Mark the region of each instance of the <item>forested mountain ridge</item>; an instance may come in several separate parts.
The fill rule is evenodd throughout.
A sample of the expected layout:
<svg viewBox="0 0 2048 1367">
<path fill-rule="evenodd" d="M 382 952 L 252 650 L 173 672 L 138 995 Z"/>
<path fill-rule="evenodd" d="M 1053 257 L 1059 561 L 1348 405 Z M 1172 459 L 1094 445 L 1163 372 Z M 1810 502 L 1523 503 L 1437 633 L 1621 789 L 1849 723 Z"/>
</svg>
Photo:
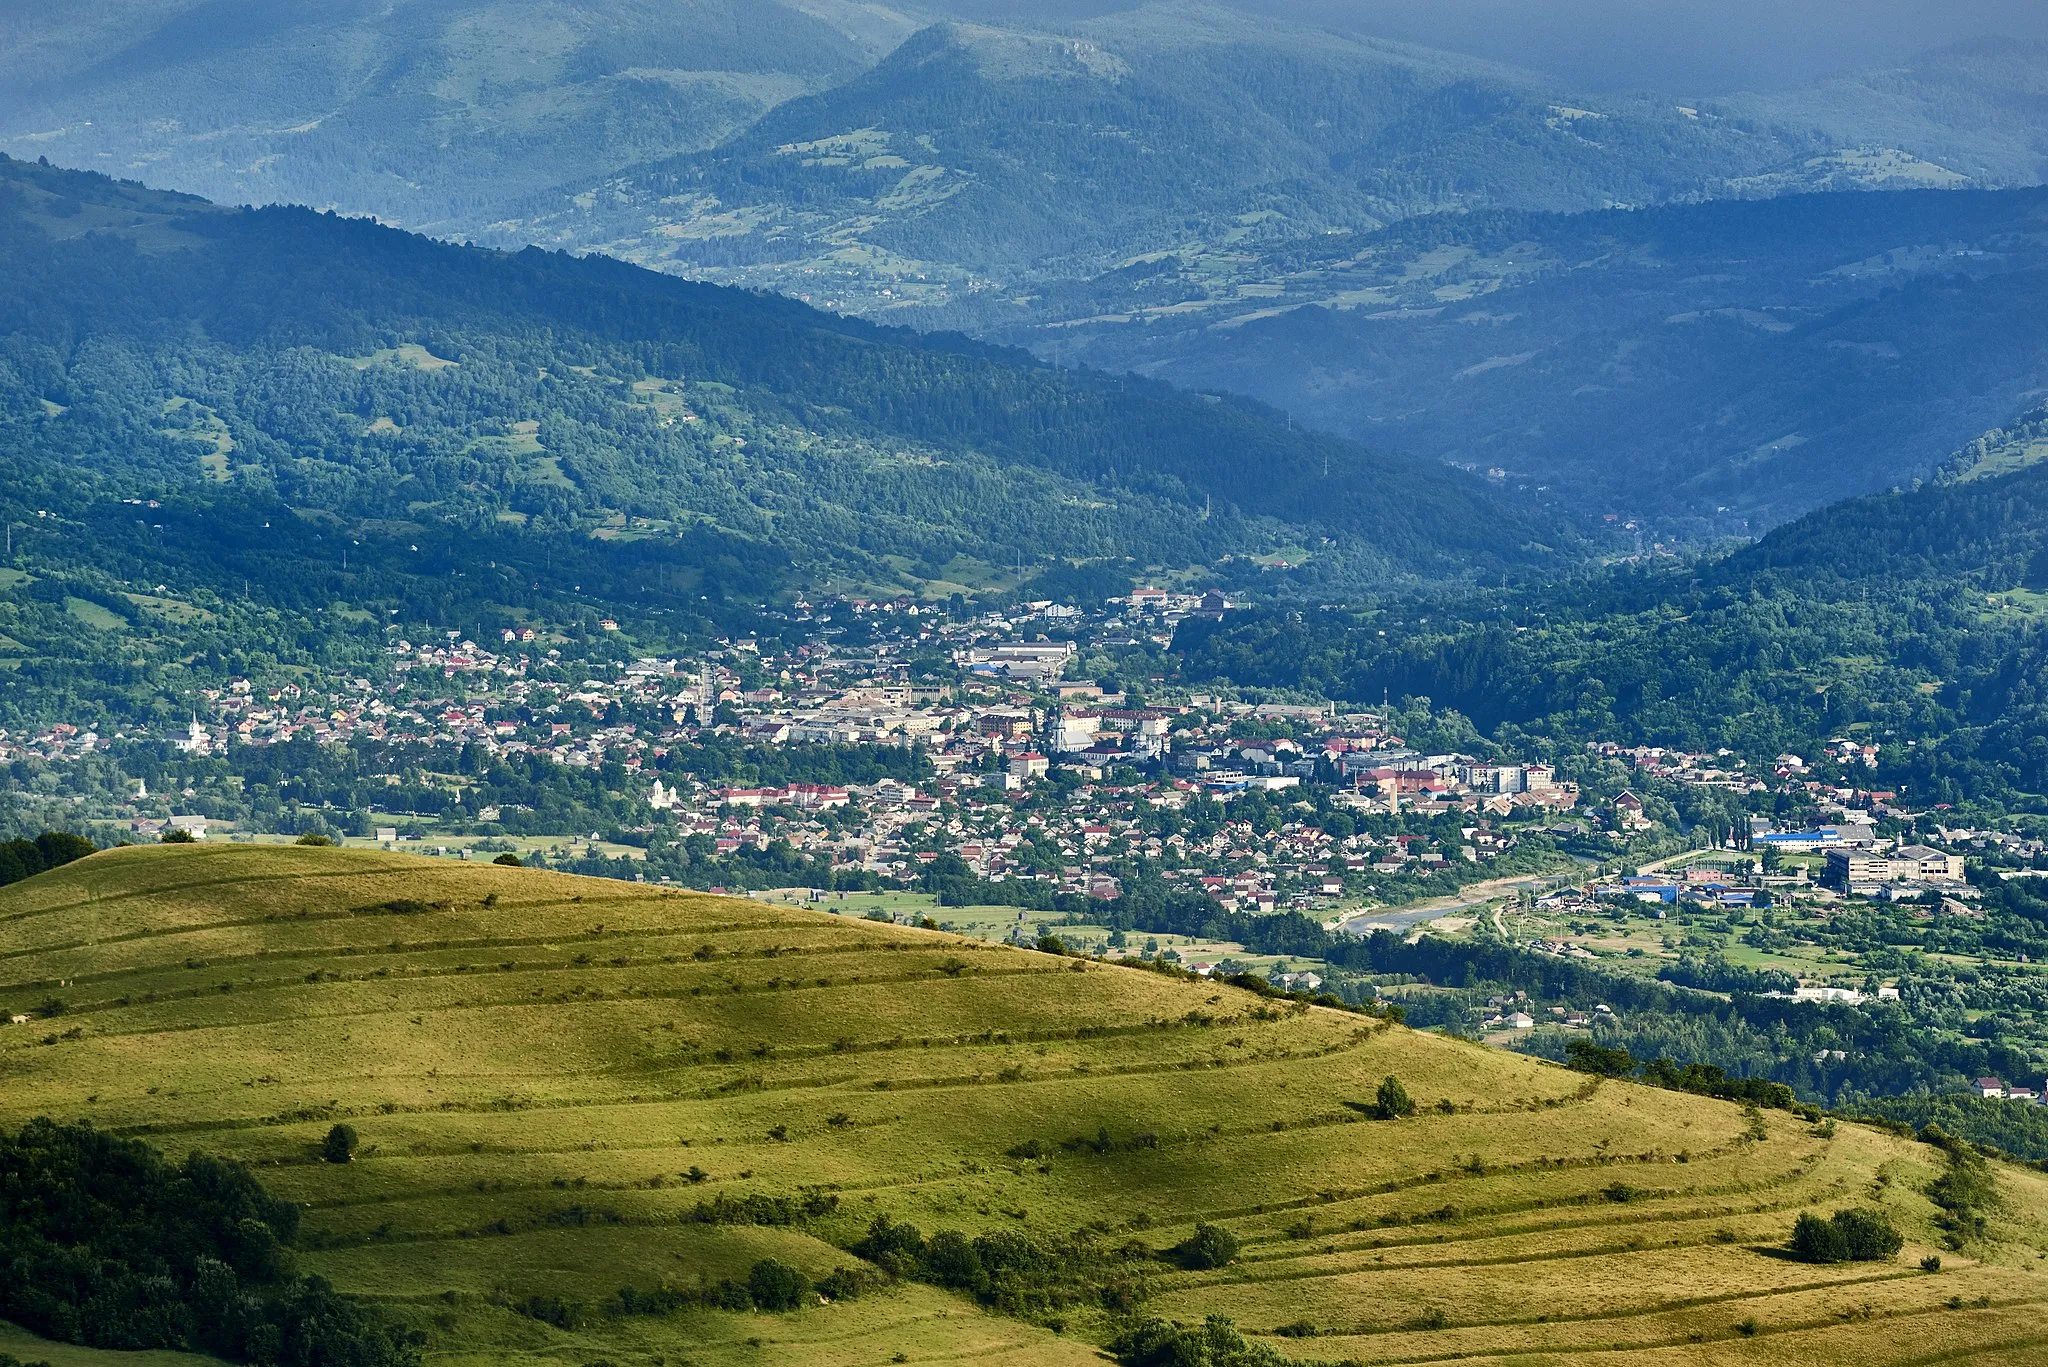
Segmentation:
<svg viewBox="0 0 2048 1367">
<path fill-rule="evenodd" d="M 1888 236 L 1857 221 L 1930 219 L 1927 211 L 1845 205 L 1864 191 L 2027 184 L 2048 158 L 2048 114 L 2032 46 L 1974 44 L 1783 97 L 1583 96 L 1554 78 L 1447 53 L 1257 18 L 1224 4 L 1169 0 L 1076 17 L 968 24 L 937 8 L 810 0 L 565 3 L 555 0 L 222 5 L 194 0 L 95 0 L 0 19 L 0 147 L 232 199 L 327 204 L 450 237 L 606 253 L 693 278 L 778 290 L 830 310 L 1023 346 L 1044 357 L 1254 396 L 1325 429 L 1500 476 L 1586 511 L 1649 519 L 1652 538 L 1750 534 L 1829 501 L 1928 473 L 1942 454 L 2012 411 L 2037 383 L 2038 237 L 2023 225 L 1987 242 L 1981 215 Z M 1715 217 L 1716 203 L 1825 192 L 1838 208 Z M 1811 211 L 1845 220 L 1834 245 L 1790 221 Z M 1800 251 L 1761 250 L 1757 232 L 1788 232 Z"/>
<path fill-rule="evenodd" d="M 843 0 L 605 0 L 482 0 L 221 4 L 214 0 L 95 0 L 0 18 L 0 150 L 139 177 L 228 202 L 302 201 L 450 235 L 606 250 L 810 294 L 872 313 L 915 302 L 973 302 L 979 286 L 1012 297 L 1150 252 L 1297 240 L 1422 212 L 1496 207 L 1563 210 L 1857 186 L 2028 183 L 2048 136 L 2028 107 L 2024 56 L 1957 51 L 1785 99 L 1588 96 L 1557 79 L 1460 55 L 1351 36 L 1191 0 L 1134 5 L 1096 17 L 959 23 L 942 2 L 886 6 Z"/>
<path fill-rule="evenodd" d="M 231 638 L 237 602 L 323 617 L 325 632 L 401 610 L 480 623 L 521 615 L 666 615 L 674 631 L 750 618 L 761 603 L 802 590 L 971 595 L 1078 562 L 1196 568 L 1210 578 L 1259 573 L 1249 557 L 1308 541 L 1330 585 L 1464 572 L 1568 554 L 1570 527 L 1455 470 L 1422 468 L 1288 425 L 1253 405 L 1137 380 L 1065 371 L 960 339 L 928 339 L 814 312 L 798 303 L 655 275 L 611 260 L 461 248 L 306 210 L 231 211 L 71 171 L 0 163 L 0 431 L 17 567 L 34 577 L 8 636 L 29 655 L 66 636 L 65 604 L 78 600 Z M 78 634 L 36 668 L 123 656 L 118 627 Z"/>
<path fill-rule="evenodd" d="M 1175 640 L 1189 678 L 1312 689 L 1340 699 L 1412 694 L 1458 709 L 1510 744 L 1577 747 L 1592 739 L 1734 753 L 1768 765 L 1780 752 L 1811 756 L 1837 736 L 1879 743 L 1880 765 L 1860 782 L 1901 792 L 1917 808 L 1934 802 L 2040 806 L 2048 784 L 2048 464 L 2005 475 L 1868 496 L 1817 511 L 1732 554 L 1691 565 L 1651 562 L 1601 571 L 1574 580 L 1351 613 L 1249 615 L 1223 624 L 1187 622 Z"/>
</svg>

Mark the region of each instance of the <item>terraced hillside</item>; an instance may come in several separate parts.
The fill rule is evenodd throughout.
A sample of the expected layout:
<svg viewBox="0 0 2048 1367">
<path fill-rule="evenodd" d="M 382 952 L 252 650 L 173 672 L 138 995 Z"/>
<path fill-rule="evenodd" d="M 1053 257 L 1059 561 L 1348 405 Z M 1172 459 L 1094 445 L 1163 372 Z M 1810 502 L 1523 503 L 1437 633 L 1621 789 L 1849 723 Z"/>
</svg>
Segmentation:
<svg viewBox="0 0 2048 1367">
<path fill-rule="evenodd" d="M 193 1146 L 248 1160 L 267 1185 L 307 1204 L 300 1263 L 426 1329 L 434 1363 L 1085 1363 L 1115 1331 L 1106 1302 L 1187 1321 L 1223 1313 L 1285 1355 L 1302 1359 L 1821 1363 L 2029 1362 L 2048 1352 L 2048 1177 L 2003 1168 L 1988 1237 L 1920 1271 L 1940 1237 L 1924 1187 L 1941 1172 L 1940 1151 L 1873 1132 L 1597 1079 L 1353 1015 L 1266 1002 L 1244 992 L 843 917 L 539 873 L 337 850 L 198 847 L 112 850 L 0 892 L 0 1006 L 13 1014 L 60 998 L 63 1012 L 0 1028 L 0 1127 L 45 1114 L 140 1133 L 175 1154 Z M 1014 1233 L 1087 1273 L 1009 1316 L 912 1281 L 781 1314 L 704 1309 L 624 1314 L 618 1297 L 739 1277 L 770 1255 L 815 1277 L 862 1265 L 850 1251 L 880 1215 L 936 1232 Z M 1808 1266 L 1778 1254 L 1797 1213 L 1874 1203 L 1889 1211 L 1908 1239 L 1893 1262 Z M 1158 1260 L 1200 1221 L 1227 1228 L 1242 1244 L 1230 1266 L 1195 1272 Z M 1376 1087 L 1391 1073 L 1419 1103 L 1407 1119 L 1368 1119 Z M 342 1118 L 361 1134 L 356 1162 L 319 1162 L 320 1140 Z"/>
</svg>

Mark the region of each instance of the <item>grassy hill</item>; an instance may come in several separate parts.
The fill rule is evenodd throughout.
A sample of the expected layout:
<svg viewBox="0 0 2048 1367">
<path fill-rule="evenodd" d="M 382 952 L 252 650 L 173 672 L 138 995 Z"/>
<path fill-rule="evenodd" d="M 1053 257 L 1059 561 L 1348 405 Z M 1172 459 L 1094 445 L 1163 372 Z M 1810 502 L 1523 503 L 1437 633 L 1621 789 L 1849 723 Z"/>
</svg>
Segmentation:
<svg viewBox="0 0 2048 1367">
<path fill-rule="evenodd" d="M 1939 1237 L 1924 1186 L 1940 1172 L 1939 1151 L 1873 1132 L 1606 1081 L 1337 1011 L 1269 1004 L 1249 993 L 828 914 L 524 871 L 337 850 L 197 846 L 113 850 L 0 892 L 0 1006 L 23 1012 L 58 997 L 63 1013 L 0 1029 L 0 1126 L 47 1114 L 246 1159 L 271 1189 L 306 1204 L 300 1263 L 431 1333 L 435 1363 L 1088 1363 L 1113 1329 L 1105 1299 L 1185 1321 L 1222 1313 L 1290 1358 L 1406 1362 L 1456 1357 L 1639 1362 L 2022 1363 L 2042 1351 L 2048 1177 L 2002 1167 L 1992 1231 L 1929 1275 L 1916 1267 Z M 935 1286 L 907 1282 L 792 1312 L 622 1313 L 618 1295 L 739 1275 L 767 1255 L 819 1276 L 859 1263 L 848 1251 L 881 1215 L 935 1232 L 1017 1234 L 1078 1270 L 1062 1293 L 997 1314 Z M 1798 1212 L 1880 1204 L 1908 1234 L 1891 1264 L 1801 1265 L 1777 1254 Z M 1242 1242 L 1231 1266 L 1187 1272 L 1155 1259 L 1200 1221 L 1225 1226 Z M 1394 1122 L 1361 1113 L 1386 1075 L 1401 1077 L 1420 1110 Z M 318 1162 L 320 1138 L 343 1119 L 362 1137 L 355 1163 Z M 744 1223 L 750 1196 L 806 1207 L 790 1224 Z"/>
</svg>

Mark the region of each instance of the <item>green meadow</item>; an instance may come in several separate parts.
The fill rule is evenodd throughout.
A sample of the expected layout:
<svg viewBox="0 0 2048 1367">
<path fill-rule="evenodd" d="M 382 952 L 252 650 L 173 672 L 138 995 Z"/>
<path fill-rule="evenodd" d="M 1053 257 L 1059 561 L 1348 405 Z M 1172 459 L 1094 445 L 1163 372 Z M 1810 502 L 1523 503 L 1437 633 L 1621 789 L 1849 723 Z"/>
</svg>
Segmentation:
<svg viewBox="0 0 2048 1367">
<path fill-rule="evenodd" d="M 866 919 L 859 898 L 821 910 L 354 849 L 198 845 L 111 850 L 0 891 L 0 1008 L 35 1019 L 0 1027 L 0 1128 L 44 1114 L 245 1160 L 270 1189 L 305 1205 L 298 1263 L 426 1331 L 430 1363 L 751 1367 L 755 1364 L 1093 1363 L 1129 1310 L 1192 1322 L 1217 1313 L 1287 1356 L 1305 1360 L 1791 1364 L 2025 1363 L 2048 1355 L 2048 1175 L 1999 1165 L 2000 1204 L 1982 1236 L 1948 1247 L 1925 1188 L 1943 1169 L 1939 1150 L 1883 1133 L 1591 1077 L 1481 1046 L 1230 988 Z M 880 1216 L 935 1231 L 1012 1231 L 1041 1246 L 1099 1248 L 1121 1291 L 1011 1314 L 908 1280 L 780 1314 L 703 1308 L 626 1314 L 618 1293 L 716 1284 L 771 1256 L 816 1278 L 863 1264 L 850 1250 Z M 1907 1238 L 1895 1260 L 1816 1266 L 1781 1253 L 1797 1215 L 1881 1206 Z M 1229 1229 L 1240 1247 L 1228 1266 L 1191 1271 L 1158 1258 L 1200 1223 Z M 774 1225 L 705 1217 L 752 1196 L 810 1212 Z M 1373 1120 L 1368 1103 L 1391 1074 L 1418 1103 L 1411 1117 Z M 320 1141 L 340 1121 L 359 1132 L 354 1162 L 321 1162 Z M 538 1297 L 576 1309 L 563 1325 L 522 1311 Z M 113 1355 L 51 1349 L 51 1360 L 94 1367 Z"/>
</svg>

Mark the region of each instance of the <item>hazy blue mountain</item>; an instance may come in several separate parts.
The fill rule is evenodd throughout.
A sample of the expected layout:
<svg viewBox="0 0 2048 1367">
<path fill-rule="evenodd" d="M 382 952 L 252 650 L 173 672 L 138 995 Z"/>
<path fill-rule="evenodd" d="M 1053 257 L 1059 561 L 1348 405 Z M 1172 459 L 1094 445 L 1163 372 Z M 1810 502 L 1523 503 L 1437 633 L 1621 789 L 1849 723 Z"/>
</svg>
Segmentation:
<svg viewBox="0 0 2048 1367">
<path fill-rule="evenodd" d="M 1277 251 L 1225 273 L 1202 254 L 1162 255 L 1043 299 L 1036 320 L 991 330 L 1061 358 L 1249 392 L 1316 424 L 1537 487 L 1587 510 L 1652 516 L 1692 532 L 1749 532 L 1838 498 L 1927 477 L 1956 449 L 2048 389 L 2048 190 L 1814 195 L 1580 215 L 1470 214 L 1409 220 L 1382 231 Z"/>
<path fill-rule="evenodd" d="M 716 144 L 783 100 L 844 81 L 898 41 L 913 25 L 884 9 L 835 0 L 403 0 L 82 0 L 61 5 L 16 6 L 0 23 L 0 150 L 133 177 L 231 202 L 303 202 L 461 233 L 488 219 L 506 199 L 571 177 Z"/>
<path fill-rule="evenodd" d="M 1709 107 L 1728 116 L 1812 129 L 1846 146 L 1897 148 L 1987 186 L 2035 185 L 2048 179 L 2048 41 L 1981 40 L 1942 49 L 1894 66 L 1843 76 L 1798 90 L 1730 96 L 1713 101 Z"/>
<path fill-rule="evenodd" d="M 1807 92 L 1706 103 L 1576 92 L 1556 79 L 1452 54 L 1280 22 L 1204 0 L 1164 0 L 1090 18 L 1057 6 L 993 25 L 931 20 L 961 7 L 938 0 L 886 5 L 855 0 L 254 0 L 88 0 L 0 17 L 0 149 L 239 202 L 302 201 L 453 236 L 607 250 L 647 265 L 816 296 L 858 313 L 1019 297 L 1151 252 L 1201 247 L 1227 259 L 1241 247 L 1369 228 L 1414 214 L 1496 207 L 1561 211 L 1819 189 L 2027 183 L 2048 133 L 2027 53 L 1969 48 Z"/>
<path fill-rule="evenodd" d="M 1819 192 L 2022 184 L 2039 179 L 2048 131 L 2048 48 L 1977 43 L 1797 92 L 1706 101 L 1575 94 L 1552 78 L 1454 55 L 1274 21 L 1191 0 L 990 26 L 853 0 L 315 0 L 299 5 L 92 0 L 0 19 L 0 146 L 235 200 L 298 199 L 492 244 L 602 251 L 674 274 L 779 291 L 835 312 L 971 334 L 1055 357 L 1261 397 L 1315 424 L 1529 483 L 1585 509 L 1680 518 L 1685 528 L 1739 531 L 1929 470 L 1955 445 L 2005 418 L 2036 384 L 2032 238 L 1958 199 L 1728 213 L 1691 206 Z"/>
<path fill-rule="evenodd" d="M 1729 187 L 1856 176 L 1858 170 L 1826 161 L 1838 143 L 1646 98 L 1579 102 L 1544 78 L 1467 58 L 1255 19 L 1215 5 L 1170 2 L 1041 31 L 946 22 L 920 31 L 870 71 L 824 94 L 787 102 L 717 149 L 571 183 L 494 226 L 493 239 L 600 249 L 650 265 L 802 293 L 857 311 L 953 306 L 991 296 L 1030 298 L 1043 286 L 1152 252 L 1198 248 L 1228 256 L 1251 246 L 1370 228 L 1414 214 L 1504 206 L 1562 211 L 1754 191 Z"/>
</svg>

